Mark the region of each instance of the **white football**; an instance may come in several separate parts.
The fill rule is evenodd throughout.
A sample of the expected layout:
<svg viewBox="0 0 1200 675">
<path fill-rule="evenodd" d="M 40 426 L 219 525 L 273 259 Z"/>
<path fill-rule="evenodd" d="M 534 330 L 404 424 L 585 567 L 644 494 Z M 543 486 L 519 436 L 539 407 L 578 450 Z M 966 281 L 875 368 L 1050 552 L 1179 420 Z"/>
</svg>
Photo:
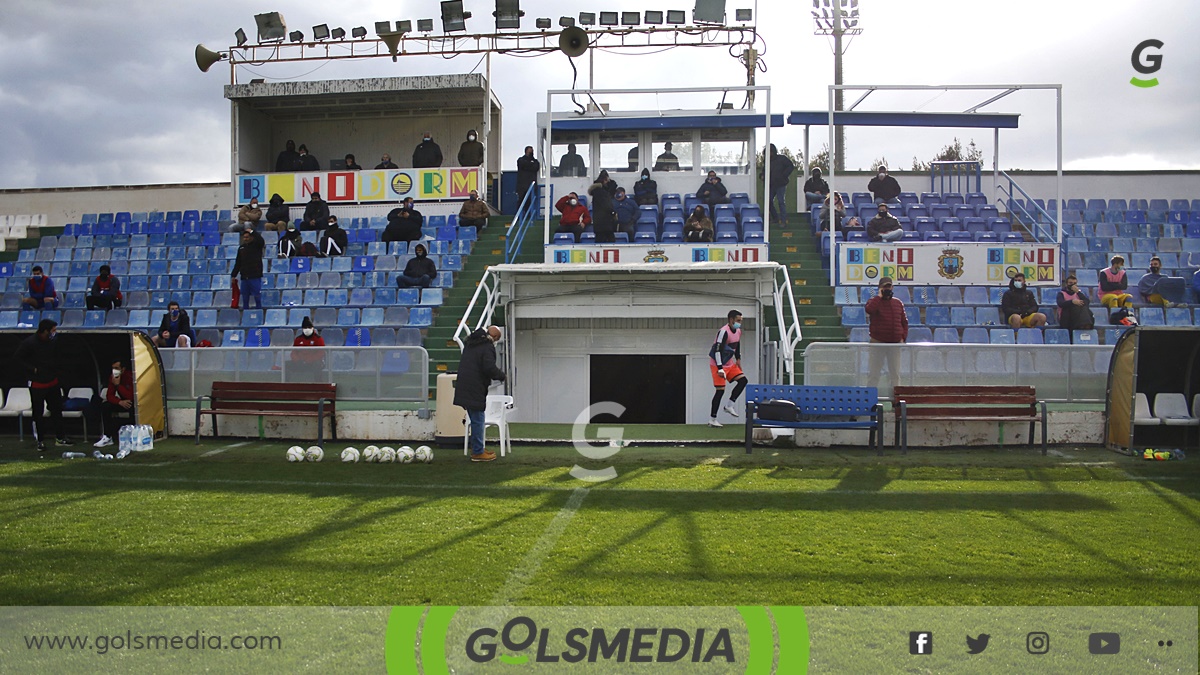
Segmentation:
<svg viewBox="0 0 1200 675">
<path fill-rule="evenodd" d="M 305 450 L 299 446 L 293 446 L 287 450 L 286 456 L 288 462 L 302 462 L 305 458 Z"/>
<path fill-rule="evenodd" d="M 433 459 L 433 454 L 432 450 L 429 446 L 421 445 L 415 451 L 415 460 L 424 463 L 431 463 Z"/>
<path fill-rule="evenodd" d="M 379 462 L 380 450 L 377 446 L 369 445 L 362 452 L 362 459 L 366 462 Z"/>
<path fill-rule="evenodd" d="M 306 461 L 314 462 L 318 462 L 322 461 L 324 456 L 323 449 L 318 446 L 310 446 L 305 453 Z"/>
<path fill-rule="evenodd" d="M 397 461 L 406 464 L 412 463 L 414 458 L 414 452 L 409 446 L 405 446 L 397 451 Z"/>
<path fill-rule="evenodd" d="M 395 461 L 397 457 L 397 453 L 396 450 L 390 447 L 383 447 L 380 451 L 380 456 L 379 461 L 383 463 L 391 463 Z"/>
<path fill-rule="evenodd" d="M 360 459 L 360 453 L 355 447 L 346 447 L 341 454 L 341 461 L 349 463 L 357 463 Z"/>
</svg>

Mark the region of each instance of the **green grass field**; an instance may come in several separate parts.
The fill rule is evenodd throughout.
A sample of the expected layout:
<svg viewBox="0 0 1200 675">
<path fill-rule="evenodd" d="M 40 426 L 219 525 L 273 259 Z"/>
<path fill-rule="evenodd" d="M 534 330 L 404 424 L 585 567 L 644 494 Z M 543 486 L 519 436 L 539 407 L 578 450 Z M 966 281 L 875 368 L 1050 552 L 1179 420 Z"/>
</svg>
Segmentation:
<svg viewBox="0 0 1200 675">
<path fill-rule="evenodd" d="M 283 444 L 208 439 L 201 447 L 181 438 L 121 462 L 34 458 L 31 447 L 7 440 L 0 449 L 0 603 L 8 605 L 284 605 L 503 604 L 552 605 L 1200 605 L 1200 573 L 1195 564 L 1200 542 L 1200 460 L 1145 462 L 1093 448 L 1064 448 L 1050 458 L 1028 448 L 922 451 L 878 457 L 868 451 L 760 448 L 749 458 L 737 446 L 629 447 L 610 460 L 620 477 L 607 483 L 582 484 L 567 473 L 580 457 L 569 447 L 523 446 L 492 464 L 472 464 L 454 449 L 439 449 L 432 465 L 344 464 L 336 461 L 337 444 L 323 463 L 287 464 Z"/>
</svg>

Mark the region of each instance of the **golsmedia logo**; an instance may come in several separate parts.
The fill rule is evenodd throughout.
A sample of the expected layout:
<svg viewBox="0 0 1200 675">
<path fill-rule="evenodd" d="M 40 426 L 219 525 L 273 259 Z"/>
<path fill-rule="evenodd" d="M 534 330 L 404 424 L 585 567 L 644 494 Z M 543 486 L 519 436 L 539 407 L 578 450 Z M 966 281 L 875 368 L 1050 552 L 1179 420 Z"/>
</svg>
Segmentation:
<svg viewBox="0 0 1200 675">
<path fill-rule="evenodd" d="M 672 663 L 687 659 L 694 663 L 708 663 L 716 660 L 731 664 L 737 662 L 730 634 L 730 629 L 726 627 L 710 630 L 699 628 L 692 631 L 679 628 L 623 627 L 616 629 L 573 627 L 558 637 L 548 628 L 539 629 L 535 621 L 529 617 L 519 616 L 508 621 L 499 632 L 493 628 L 481 628 L 471 633 L 465 645 L 466 657 L 476 663 L 487 663 L 496 658 L 500 647 L 512 654 L 499 654 L 501 662 L 512 665 L 523 665 L 529 661 L 529 654 L 522 654 L 536 645 L 536 655 L 532 658 L 538 663 L 556 663 L 560 661 L 571 663 L 605 661 L 620 663 Z"/>
<path fill-rule="evenodd" d="M 1150 49 L 1159 50 L 1165 45 L 1162 41 L 1155 39 L 1147 39 L 1138 44 L 1134 49 L 1131 56 L 1131 60 L 1134 70 L 1143 75 L 1153 75 L 1161 69 L 1163 56 L 1156 51 L 1147 53 Z M 1148 88 L 1156 86 L 1160 83 L 1157 78 L 1141 79 L 1136 76 L 1130 80 L 1130 84 L 1142 88 Z"/>
</svg>

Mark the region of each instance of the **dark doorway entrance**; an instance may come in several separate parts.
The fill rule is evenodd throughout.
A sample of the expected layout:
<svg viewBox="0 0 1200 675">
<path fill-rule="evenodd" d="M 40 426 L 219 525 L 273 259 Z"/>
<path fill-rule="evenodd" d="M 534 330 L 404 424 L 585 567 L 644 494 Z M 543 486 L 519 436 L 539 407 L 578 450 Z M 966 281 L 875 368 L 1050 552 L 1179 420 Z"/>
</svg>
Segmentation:
<svg viewBox="0 0 1200 675">
<path fill-rule="evenodd" d="M 632 424 L 685 424 L 686 398 L 686 355 L 592 355 L 590 363 L 590 404 L 608 401 L 619 403 L 627 409 L 620 421 Z"/>
</svg>

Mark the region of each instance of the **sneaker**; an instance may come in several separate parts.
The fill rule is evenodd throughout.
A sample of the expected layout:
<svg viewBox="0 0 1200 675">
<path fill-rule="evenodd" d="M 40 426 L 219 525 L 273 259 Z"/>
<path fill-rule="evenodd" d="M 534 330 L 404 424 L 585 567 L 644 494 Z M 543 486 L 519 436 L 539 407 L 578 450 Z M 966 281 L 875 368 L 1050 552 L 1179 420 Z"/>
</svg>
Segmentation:
<svg viewBox="0 0 1200 675">
<path fill-rule="evenodd" d="M 710 427 L 719 428 L 724 426 L 714 417 L 709 420 L 708 424 Z"/>
<path fill-rule="evenodd" d="M 43 442 L 39 441 L 37 444 L 37 452 L 43 454 L 48 450 Z"/>
<path fill-rule="evenodd" d="M 113 445 L 113 440 L 106 435 L 102 435 L 98 442 L 94 443 L 94 447 L 99 448 L 105 447 Z"/>
<path fill-rule="evenodd" d="M 725 405 L 723 409 L 729 414 L 734 417 L 740 417 L 740 415 L 735 404 L 731 402 L 731 403 Z"/>
<path fill-rule="evenodd" d="M 493 451 L 485 451 L 478 454 L 471 454 L 471 462 L 486 462 L 495 460 L 497 456 Z"/>
<path fill-rule="evenodd" d="M 55 445 L 59 447 L 67 447 L 72 446 L 75 444 L 66 437 L 60 437 L 55 439 Z"/>
</svg>

